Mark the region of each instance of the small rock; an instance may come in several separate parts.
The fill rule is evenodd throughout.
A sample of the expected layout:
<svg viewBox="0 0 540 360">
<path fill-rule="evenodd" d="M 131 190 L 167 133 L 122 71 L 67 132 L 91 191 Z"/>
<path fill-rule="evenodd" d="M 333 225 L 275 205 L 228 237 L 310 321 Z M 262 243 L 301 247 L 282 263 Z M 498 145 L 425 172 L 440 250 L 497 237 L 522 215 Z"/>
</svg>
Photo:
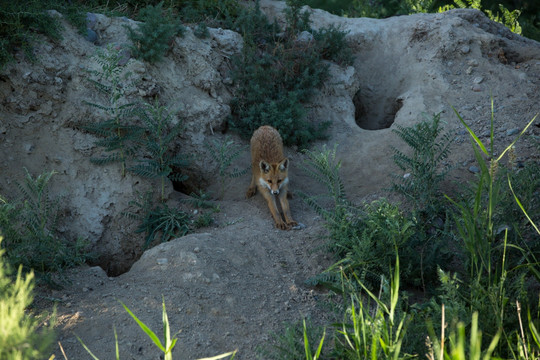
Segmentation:
<svg viewBox="0 0 540 360">
<path fill-rule="evenodd" d="M 160 265 L 164 265 L 168 264 L 168 259 L 166 258 L 160 258 L 156 259 L 157 264 Z"/>
<path fill-rule="evenodd" d="M 509 136 L 515 135 L 518 134 L 520 130 L 517 128 L 512 128 L 514 129 L 510 129 L 506 131 L 506 135 Z"/>
<path fill-rule="evenodd" d="M 460 48 L 462 49 L 460 49 L 462 54 L 468 54 L 470 51 L 470 47 L 467 45 L 465 45 Z"/>
<path fill-rule="evenodd" d="M 301 230 L 307 228 L 305 227 L 307 226 L 302 223 L 297 223 L 299 224 L 291 228 L 294 230 Z"/>
<path fill-rule="evenodd" d="M 469 75 L 473 72 L 473 70 L 472 66 L 469 66 L 466 71 L 466 74 Z"/>
<path fill-rule="evenodd" d="M 24 149 L 27 154 L 28 154 L 32 153 L 35 147 L 33 144 L 27 143 L 28 144 L 24 144 Z"/>
<path fill-rule="evenodd" d="M 95 44 L 98 40 L 98 35 L 95 31 L 90 28 L 87 28 L 86 33 L 85 40 L 90 41 L 88 42 L 93 43 Z"/>
<path fill-rule="evenodd" d="M 86 18 L 86 24 L 88 28 L 93 29 L 95 26 L 97 22 L 97 18 L 95 14 L 88 12 L 87 11 Z"/>
<path fill-rule="evenodd" d="M 302 31 L 297 37 L 297 41 L 301 43 L 308 43 L 312 42 L 314 38 L 312 34 L 310 32 L 306 31 Z"/>
<path fill-rule="evenodd" d="M 478 61 L 476 59 L 472 59 L 468 61 L 467 64 L 472 67 L 475 67 L 479 65 Z"/>
<path fill-rule="evenodd" d="M 480 84 L 484 79 L 484 78 L 480 76 L 475 78 L 474 78 L 473 82 L 476 84 Z"/>
<path fill-rule="evenodd" d="M 468 168 L 468 169 L 471 173 L 475 173 L 475 174 L 480 172 L 480 169 L 476 166 L 473 165 Z"/>
<path fill-rule="evenodd" d="M 199 253 L 200 252 L 200 248 L 199 247 L 195 247 L 193 251 L 195 253 Z"/>
<path fill-rule="evenodd" d="M 483 91 L 483 87 L 482 86 L 478 84 L 474 84 L 471 88 L 471 90 L 475 92 L 479 92 Z"/>
</svg>

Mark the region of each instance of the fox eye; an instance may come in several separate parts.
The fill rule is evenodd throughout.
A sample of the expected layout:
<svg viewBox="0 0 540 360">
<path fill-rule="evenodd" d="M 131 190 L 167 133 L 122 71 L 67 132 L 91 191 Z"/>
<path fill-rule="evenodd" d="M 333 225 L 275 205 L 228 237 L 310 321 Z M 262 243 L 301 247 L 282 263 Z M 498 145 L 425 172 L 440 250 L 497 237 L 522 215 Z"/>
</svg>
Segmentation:
<svg viewBox="0 0 540 360">
<path fill-rule="evenodd" d="M 276 182 L 281 183 L 283 181 L 280 179 Z"/>
<path fill-rule="evenodd" d="M 272 184 L 272 180 L 268 180 L 268 183 Z"/>
</svg>

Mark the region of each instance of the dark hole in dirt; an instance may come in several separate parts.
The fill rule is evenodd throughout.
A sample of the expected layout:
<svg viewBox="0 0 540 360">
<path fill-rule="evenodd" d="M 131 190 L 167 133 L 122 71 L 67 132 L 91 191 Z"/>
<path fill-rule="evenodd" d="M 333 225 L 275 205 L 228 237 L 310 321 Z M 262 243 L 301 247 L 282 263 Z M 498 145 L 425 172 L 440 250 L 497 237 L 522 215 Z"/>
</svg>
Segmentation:
<svg viewBox="0 0 540 360">
<path fill-rule="evenodd" d="M 375 96 L 372 91 L 366 90 L 359 90 L 354 96 L 353 101 L 355 108 L 355 123 L 361 128 L 367 130 L 377 130 L 389 128 L 394 123 L 396 114 L 401 108 L 403 104 L 403 99 L 392 97 L 386 97 Z"/>
<path fill-rule="evenodd" d="M 102 255 L 95 261 L 88 264 L 94 266 L 98 266 L 102 268 L 106 272 L 108 277 L 116 277 L 121 275 L 129 271 L 134 263 L 142 256 L 142 251 L 134 257 L 130 259 L 125 254 L 125 258 L 120 259 L 106 255 Z"/>
<path fill-rule="evenodd" d="M 125 246 L 121 245 L 122 249 L 120 254 L 117 253 L 112 255 L 99 250 L 101 248 L 100 243 L 96 244 L 95 252 L 97 255 L 93 261 L 89 261 L 89 265 L 94 266 L 99 266 L 106 272 L 109 277 L 114 277 L 119 276 L 129 271 L 134 263 L 139 260 L 146 249 L 144 247 L 144 230 L 141 238 L 141 233 L 131 237 L 124 235 L 124 242 L 130 242 Z M 208 187 L 208 182 L 203 175 L 194 169 L 182 168 L 174 168 L 171 177 L 180 177 L 179 175 L 185 175 L 188 177 L 183 181 L 171 181 L 174 190 L 188 195 L 197 194 Z M 139 225 L 139 220 L 134 219 L 130 229 L 125 231 L 130 232 L 136 231 Z M 133 243 L 134 239 L 141 240 L 138 244 Z M 160 244 L 156 240 L 149 246 Z"/>
<path fill-rule="evenodd" d="M 200 189 L 204 189 L 208 187 L 208 181 L 199 173 L 193 170 L 189 169 L 173 169 L 172 178 L 176 177 L 180 175 L 186 175 L 188 178 L 183 181 L 175 181 L 171 180 L 172 185 L 174 190 L 183 193 L 187 195 L 191 195 L 193 193 L 198 194 Z"/>
</svg>

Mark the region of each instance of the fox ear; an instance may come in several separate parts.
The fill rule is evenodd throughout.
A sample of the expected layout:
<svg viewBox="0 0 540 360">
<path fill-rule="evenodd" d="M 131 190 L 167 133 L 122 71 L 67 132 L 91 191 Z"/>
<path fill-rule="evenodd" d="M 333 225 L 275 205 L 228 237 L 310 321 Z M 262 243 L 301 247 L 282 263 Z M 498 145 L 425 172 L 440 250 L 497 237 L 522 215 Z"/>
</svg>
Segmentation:
<svg viewBox="0 0 540 360">
<path fill-rule="evenodd" d="M 288 166 L 289 166 L 289 162 L 288 158 L 286 158 L 280 162 L 279 167 L 280 171 L 284 171 L 287 170 Z"/>
<path fill-rule="evenodd" d="M 259 164 L 260 170 L 264 173 L 268 173 L 270 170 L 270 165 L 266 162 L 263 160 L 261 160 Z"/>
</svg>

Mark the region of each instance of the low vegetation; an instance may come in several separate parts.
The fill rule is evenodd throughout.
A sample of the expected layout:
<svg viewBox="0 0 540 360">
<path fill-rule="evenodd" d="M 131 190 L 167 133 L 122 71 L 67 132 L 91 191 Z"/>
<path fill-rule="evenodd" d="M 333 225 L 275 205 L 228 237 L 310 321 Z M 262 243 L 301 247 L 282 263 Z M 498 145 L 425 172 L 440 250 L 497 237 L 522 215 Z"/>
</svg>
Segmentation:
<svg viewBox="0 0 540 360">
<path fill-rule="evenodd" d="M 339 61 L 346 64 L 351 61 L 350 51 L 345 40 L 346 33 L 334 27 L 313 31 L 310 27 L 309 13 L 300 9 L 301 5 L 299 1 L 289 0 L 287 4 L 286 28 L 282 29 L 276 24 L 270 24 L 265 16 L 261 14 L 257 1 L 254 8 L 246 10 L 236 19 L 234 28 L 244 35 L 245 42 L 242 55 L 234 59 L 233 78 L 237 86 L 231 109 L 232 115 L 230 122 L 239 133 L 248 139 L 260 125 L 271 125 L 279 131 L 286 145 L 296 145 L 304 147 L 313 140 L 324 138 L 329 122 L 314 123 L 307 120 L 307 113 L 303 103 L 313 95 L 315 90 L 320 87 L 328 75 L 328 64 L 322 60 L 327 59 Z M 302 38 L 301 33 L 307 37 Z"/>
<path fill-rule="evenodd" d="M 59 230 L 59 221 L 61 216 L 60 197 L 50 195 L 50 182 L 54 175 L 55 171 L 45 172 L 35 177 L 24 168 L 24 181 L 18 184 L 19 194 L 9 199 L 0 195 L 0 233 L 7 238 L 0 244 L 0 248 L 5 252 L 7 262 L 13 266 L 22 266 L 25 272 L 35 271 L 39 280 L 47 283 L 52 286 L 59 286 L 53 275 L 63 269 L 76 266 L 85 262 L 91 256 L 88 252 L 86 242 L 81 239 L 71 240 L 64 237 Z"/>
<path fill-rule="evenodd" d="M 6 260 L 3 240 L 0 235 L 0 282 L 0 323 L 2 324 L 0 332 L 0 359 L 12 360 L 23 359 L 27 360 L 47 358 L 55 339 L 55 335 L 53 331 L 54 321 L 54 315 L 48 319 L 44 315 L 34 316 L 27 311 L 33 301 L 33 291 L 35 284 L 33 271 L 23 272 L 23 265 L 19 266 L 16 275 L 12 271 L 11 267 Z"/>
<path fill-rule="evenodd" d="M 535 224 L 540 221 L 537 199 L 531 202 L 529 185 L 539 189 L 538 171 L 532 178 L 530 172 L 538 169 L 538 164 L 528 163 L 519 168 L 514 163 L 513 146 L 532 123 L 533 119 L 515 140 L 499 155 L 494 153 L 493 114 L 489 148 L 484 145 L 456 112 L 459 118 L 470 133 L 477 162 L 481 170 L 475 182 L 461 194 L 440 194 L 437 180 L 440 166 L 432 166 L 434 159 L 444 160 L 448 152 L 448 139 L 439 128 L 439 114 L 411 128 L 398 128 L 399 135 L 412 149 L 411 156 L 396 151 L 395 161 L 411 175 L 395 183 L 393 189 L 404 196 L 407 212 L 383 199 L 361 205 L 352 204 L 346 198 L 339 175 L 339 164 L 333 150 L 309 151 L 306 169 L 328 187 L 330 202 L 304 194 L 300 194 L 326 221 L 330 236 L 328 247 L 337 256 L 337 262 L 324 273 L 312 279 L 310 283 L 325 286 L 344 299 L 337 308 L 344 314 L 344 321 L 330 327 L 334 332 L 334 344 L 324 353 L 326 358 L 352 359 L 381 358 L 403 359 L 426 355 L 430 359 L 486 359 L 497 358 L 514 359 L 539 358 L 540 344 L 537 330 L 540 324 L 538 292 L 534 290 L 540 278 L 538 237 L 540 232 Z M 423 300 L 410 301 L 407 294 L 415 289 L 423 292 Z M 421 188 L 427 197 L 410 197 Z M 446 211 L 442 206 L 432 207 L 437 202 L 446 204 Z M 526 199 L 527 208 L 521 203 L 520 198 Z M 502 165 L 507 155 L 509 161 Z M 421 148 L 423 156 L 418 157 Z"/>
</svg>

